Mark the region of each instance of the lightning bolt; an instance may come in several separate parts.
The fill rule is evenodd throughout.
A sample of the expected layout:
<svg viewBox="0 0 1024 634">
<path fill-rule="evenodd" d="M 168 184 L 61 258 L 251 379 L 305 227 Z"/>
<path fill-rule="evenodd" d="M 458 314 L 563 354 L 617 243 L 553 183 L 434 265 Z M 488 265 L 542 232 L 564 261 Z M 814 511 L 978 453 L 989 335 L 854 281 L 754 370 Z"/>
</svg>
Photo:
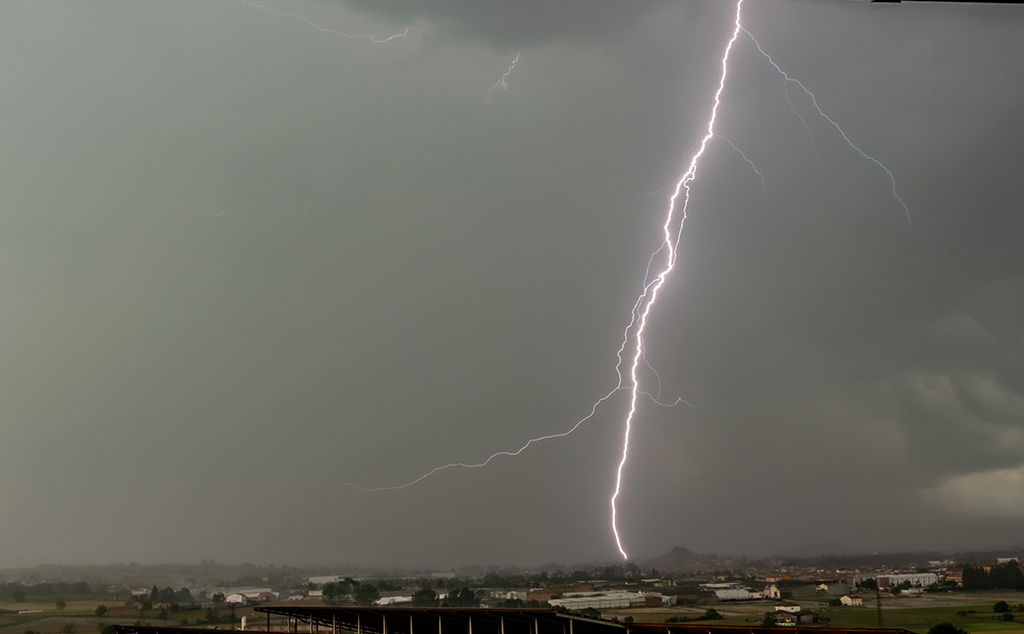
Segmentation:
<svg viewBox="0 0 1024 634">
<path fill-rule="evenodd" d="M 487 90 L 489 102 L 489 92 L 500 86 L 503 90 L 507 89 L 506 79 L 515 67 L 519 59 L 521 53 L 517 53 L 516 57 L 512 61 L 506 72 L 501 77 L 492 87 Z"/>
<path fill-rule="evenodd" d="M 888 175 L 892 185 L 892 194 L 904 209 L 908 223 L 916 232 L 921 233 L 913 223 L 908 206 L 898 194 L 895 178 L 891 171 L 877 159 L 869 155 L 851 141 L 841 127 L 821 109 L 815 96 L 798 80 L 789 76 L 769 55 L 749 31 L 741 26 L 741 28 L 756 46 L 758 50 L 783 77 L 787 86 L 791 82 L 800 87 L 810 98 L 819 115 L 832 124 L 850 147 L 856 151 L 864 158 L 876 164 Z M 806 123 L 790 102 L 791 107 L 807 128 Z M 787 88 L 787 101 L 789 100 Z M 808 135 L 811 132 L 808 127 Z"/>
<path fill-rule="evenodd" d="M 404 32 L 391 35 L 383 39 L 379 39 L 375 36 L 371 34 L 351 34 L 340 32 L 319 26 L 302 15 L 293 12 L 283 13 L 267 6 L 253 3 L 248 0 L 241 0 L 241 2 L 247 6 L 267 12 L 283 18 L 293 18 L 301 21 L 321 32 L 352 39 L 357 38 L 367 39 L 374 44 L 380 44 L 388 42 L 396 38 L 407 36 L 410 29 L 406 28 Z"/>
<path fill-rule="evenodd" d="M 470 469 L 484 467 L 496 458 L 503 456 L 514 457 L 520 454 L 532 445 L 542 441 L 566 437 L 574 432 L 582 425 L 596 414 L 598 406 L 610 398 L 617 392 L 630 388 L 623 385 L 621 383 L 595 402 L 589 414 L 581 419 L 565 432 L 546 435 L 530 439 L 519 449 L 512 451 L 500 451 L 491 455 L 481 462 L 477 463 L 451 463 L 439 466 L 411 481 L 400 485 L 377 487 L 362 487 L 349 482 L 340 482 L 332 488 L 332 492 L 340 487 L 345 486 L 361 491 L 370 492 L 398 490 L 410 487 L 442 471 L 454 468 L 466 468 Z M 680 404 L 685 404 L 691 407 L 699 407 L 707 395 L 696 404 L 692 404 L 682 398 L 678 398 L 672 403 L 665 403 L 660 401 L 653 395 L 647 392 L 639 392 L 643 396 L 648 397 L 656 404 L 663 407 L 673 407 Z"/>
<path fill-rule="evenodd" d="M 618 392 L 629 389 L 633 393 L 635 402 L 636 395 L 642 395 L 661 407 L 674 407 L 680 404 L 684 404 L 692 408 L 700 407 L 708 395 L 706 393 L 696 405 L 681 397 L 671 403 L 660 402 L 659 397 L 638 389 L 636 382 L 632 387 L 626 386 L 622 372 L 623 356 L 629 341 L 629 335 L 641 315 L 640 309 L 645 295 L 641 294 L 633 306 L 631 313 L 631 320 L 624 332 L 622 341 L 616 354 L 618 361 L 615 368 L 618 379 L 616 386 L 592 404 L 591 411 L 566 431 L 532 438 L 517 450 L 495 452 L 480 463 L 449 463 L 435 468 L 411 481 L 399 485 L 378 487 L 362 487 L 350 482 L 340 482 L 332 488 L 332 492 L 342 486 L 365 492 L 400 490 L 413 486 L 439 472 L 454 468 L 463 468 L 472 469 L 484 467 L 496 458 L 503 456 L 513 457 L 519 455 L 533 444 L 547 440 L 562 438 L 570 435 L 595 415 L 598 407 Z M 649 288 L 650 269 L 655 257 L 666 245 L 662 244 L 650 257 L 644 279 L 644 288 Z"/>
<path fill-rule="evenodd" d="M 909 225 L 915 229 L 907 206 L 897 192 L 895 178 L 887 167 L 854 144 L 838 124 L 822 111 L 815 96 L 800 82 L 784 72 L 763 49 L 750 32 L 741 25 L 742 0 L 737 0 L 732 34 L 727 43 L 721 61 L 721 75 L 714 96 L 704 111 L 710 110 L 708 121 L 700 130 L 697 141 L 682 156 L 690 156 L 688 167 L 675 184 L 666 212 L 661 243 L 649 258 L 639 295 L 632 307 L 630 321 L 623 332 L 621 343 L 616 354 L 618 361 L 615 366 L 618 381 L 615 387 L 592 404 L 590 412 L 566 431 L 532 438 L 517 450 L 496 452 L 479 463 L 450 463 L 435 468 L 414 480 L 401 485 L 369 488 L 346 482 L 339 483 L 334 487 L 346 486 L 362 491 L 398 490 L 412 486 L 441 471 L 454 468 L 481 468 L 500 456 L 517 456 L 535 443 L 565 437 L 573 433 L 595 415 L 599 406 L 620 391 L 630 391 L 629 408 L 624 420 L 622 453 L 616 469 L 614 490 L 610 500 L 612 529 L 617 549 L 624 559 L 628 559 L 618 528 L 617 500 L 622 490 L 623 472 L 628 461 L 630 436 L 641 396 L 664 408 L 683 404 L 698 408 L 704 399 L 694 405 L 681 398 L 669 404 L 659 401 L 662 387 L 661 377 L 646 357 L 644 333 L 659 292 L 676 265 L 682 233 L 687 216 L 692 183 L 696 178 L 699 163 L 712 139 L 718 137 L 728 143 L 751 167 L 761 180 L 762 188 L 766 194 L 764 177 L 751 160 L 730 140 L 714 130 L 728 72 L 728 60 L 741 31 L 750 37 L 761 53 L 783 77 L 787 102 L 807 130 L 816 161 L 818 157 L 810 127 L 794 106 L 789 93 L 789 83 L 795 83 L 810 97 L 817 112 L 837 129 L 847 144 L 863 157 L 879 166 L 890 178 L 893 196 L 904 207 Z M 658 383 L 657 396 L 641 389 L 639 374 L 641 362 L 654 374 Z M 507 88 L 506 78 L 513 70 L 519 58 L 518 54 L 508 69 L 488 92 L 498 87 Z M 627 381 L 622 369 L 626 362 L 624 355 L 632 340 L 634 345 Z M 636 199 L 655 194 L 673 185 L 669 184 L 654 192 L 646 192 Z M 651 277 L 657 260 L 661 268 Z M 678 208 L 678 227 L 674 223 Z"/>
<path fill-rule="evenodd" d="M 739 153 L 744 160 L 750 165 L 753 170 L 760 178 L 764 193 L 767 194 L 765 187 L 764 177 L 754 164 L 741 149 L 736 146 L 732 141 L 720 134 L 715 133 L 715 136 L 727 142 L 735 151 Z"/>
<path fill-rule="evenodd" d="M 759 177 L 761 181 L 763 191 L 766 193 L 764 177 L 753 162 L 747 157 L 745 153 L 728 138 L 716 132 L 714 136 L 723 140 L 727 143 L 750 165 L 753 170 Z M 634 198 L 631 202 L 635 202 L 645 197 L 655 195 L 671 187 L 673 183 L 669 183 L 652 192 L 646 192 Z M 698 135 L 698 139 L 683 155 L 685 156 L 700 144 L 700 135 Z"/>
<path fill-rule="evenodd" d="M 677 183 L 669 203 L 663 228 L 664 239 L 659 250 L 666 249 L 665 265 L 655 279 L 645 287 L 636 304 L 643 307 L 640 318 L 636 321 L 636 346 L 630 373 L 632 381 L 630 407 L 626 417 L 622 456 L 617 469 L 614 492 L 610 501 L 612 513 L 612 528 L 617 548 L 624 559 L 629 559 L 623 547 L 617 524 L 617 513 L 616 502 L 621 491 L 622 473 L 628 458 L 630 432 L 637 407 L 640 392 L 637 370 L 644 353 L 643 336 L 651 311 L 657 300 L 657 294 L 676 264 L 679 241 L 686 218 L 690 194 L 690 184 L 695 178 L 698 164 L 709 142 L 715 135 L 714 126 L 727 75 L 729 55 L 742 27 L 740 21 L 742 0 L 737 0 L 735 20 L 733 33 L 726 46 L 722 61 L 722 71 L 709 120 L 698 150 L 692 157 L 688 168 Z M 682 201 L 678 231 L 673 238 L 673 220 L 676 204 L 682 193 Z"/>
</svg>

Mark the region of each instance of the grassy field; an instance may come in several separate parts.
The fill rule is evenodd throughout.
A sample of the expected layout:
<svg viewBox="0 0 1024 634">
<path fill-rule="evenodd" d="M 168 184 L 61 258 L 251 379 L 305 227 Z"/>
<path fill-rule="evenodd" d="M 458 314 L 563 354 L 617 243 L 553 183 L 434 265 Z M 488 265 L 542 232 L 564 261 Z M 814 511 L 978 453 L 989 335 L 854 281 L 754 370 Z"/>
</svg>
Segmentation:
<svg viewBox="0 0 1024 634">
<path fill-rule="evenodd" d="M 1005 600 L 1013 606 L 1024 602 L 1024 593 L 985 594 L 971 593 L 955 593 L 922 597 L 890 598 L 883 599 L 883 622 L 885 627 L 900 628 L 923 634 L 936 624 L 948 622 L 968 632 L 991 632 L 1024 634 L 1024 613 L 1014 613 L 1017 620 L 1006 622 L 997 619 L 992 607 L 996 601 Z M 725 618 L 715 621 L 696 621 L 696 623 L 712 623 L 726 625 L 747 625 L 759 622 L 766 611 L 773 610 L 773 601 L 753 602 L 725 602 L 694 606 L 609 610 L 602 614 L 607 618 L 614 616 L 621 620 L 630 615 L 637 622 L 661 623 L 672 617 L 695 618 L 711 607 Z M 830 619 L 833 627 L 877 628 L 877 613 L 874 606 L 829 608 L 826 601 L 832 597 L 816 597 L 796 600 L 805 609 L 812 610 L 821 617 Z M 957 612 L 966 612 L 966 616 L 957 616 Z"/>
<path fill-rule="evenodd" d="M 883 622 L 886 627 L 896 627 L 918 632 L 925 632 L 938 623 L 948 622 L 969 632 L 1009 631 L 1022 629 L 1024 620 L 1007 622 L 996 620 L 997 615 L 990 609 L 978 609 L 982 606 L 945 606 L 941 607 L 883 609 Z M 831 625 L 838 627 L 877 627 L 877 612 L 872 608 L 835 608 L 819 611 L 818 615 L 831 619 Z M 977 609 L 976 613 L 969 613 L 965 616 L 957 616 L 958 612 L 966 611 L 965 609 Z"/>
<path fill-rule="evenodd" d="M 34 597 L 22 603 L 6 602 L 0 602 L 0 609 L 17 612 L 23 610 L 41 610 L 45 612 L 71 612 L 94 611 L 98 605 L 118 605 L 123 602 L 115 602 L 111 599 L 66 599 L 66 608 L 62 611 L 57 610 L 54 598 L 43 599 Z"/>
<path fill-rule="evenodd" d="M 90 601 L 69 601 L 66 610 L 56 610 L 54 603 L 36 603 L 28 602 L 17 604 L 0 602 L 0 624 L 0 634 L 23 634 L 29 630 L 43 634 L 59 634 L 68 625 L 73 626 L 75 634 L 97 634 L 103 625 L 118 624 L 129 625 L 140 618 L 137 614 L 95 617 L 94 613 L 97 605 L 119 605 L 123 603 L 106 600 Z M 208 628 L 213 627 L 198 621 L 205 617 L 205 609 L 171 614 L 166 622 L 158 618 L 159 610 L 148 610 L 144 620 L 152 626 L 177 625 L 186 617 L 190 626 Z M 239 618 L 244 616 L 252 619 L 253 627 L 266 628 L 266 615 L 254 615 L 252 606 L 235 609 L 235 615 Z M 272 622 L 274 629 L 283 630 L 286 622 L 283 617 L 273 617 Z M 217 623 L 216 628 L 230 630 L 237 628 L 239 624 Z M 31 614 L 17 614 L 17 610 L 40 609 L 45 611 Z M 222 606 L 216 613 L 220 616 L 231 614 L 230 608 Z"/>
<path fill-rule="evenodd" d="M 70 599 L 66 601 L 66 607 L 62 610 L 58 610 L 55 605 L 56 599 L 52 598 L 42 599 L 34 597 L 24 602 L 16 603 L 9 601 L 0 603 L 0 628 L 8 628 L 16 626 L 24 626 L 23 630 L 28 629 L 35 629 L 30 624 L 43 620 L 52 619 L 80 619 L 84 617 L 92 617 L 97 606 L 101 604 L 110 605 L 112 601 L 97 599 L 82 600 Z M 39 612 L 28 614 L 17 614 L 26 610 L 38 610 Z"/>
</svg>

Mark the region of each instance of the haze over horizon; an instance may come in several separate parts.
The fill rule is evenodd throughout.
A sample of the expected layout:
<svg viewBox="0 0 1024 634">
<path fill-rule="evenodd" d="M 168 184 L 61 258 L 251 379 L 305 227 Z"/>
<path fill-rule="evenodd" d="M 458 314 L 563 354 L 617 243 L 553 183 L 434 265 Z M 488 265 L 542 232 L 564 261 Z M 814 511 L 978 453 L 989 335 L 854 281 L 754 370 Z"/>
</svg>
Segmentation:
<svg viewBox="0 0 1024 634">
<path fill-rule="evenodd" d="M 464 2 L 457 0 L 190 0 L 144 3 L 21 2 L 0 4 L 1 127 L 0 212 L 0 569 L 50 563 L 197 561 L 423 566 L 608 561 L 617 558 L 608 512 L 628 393 L 615 394 L 576 432 L 474 470 L 446 469 L 407 489 L 369 493 L 338 485 L 394 487 L 451 462 L 475 462 L 572 427 L 616 384 L 615 355 L 664 219 L 667 198 L 706 119 L 735 5 L 707 0 Z M 918 231 L 911 228 L 885 173 L 851 149 L 797 87 L 785 92 L 782 78 L 745 35 L 736 40 L 715 128 L 753 162 L 765 182 L 724 139 L 712 140 L 695 182 L 679 256 L 648 328 L 643 389 L 700 404 L 667 408 L 641 402 L 624 479 L 619 528 L 632 558 L 650 558 L 681 544 L 697 552 L 763 556 L 810 544 L 841 544 L 851 552 L 1000 550 L 1024 543 L 1024 229 L 1020 107 L 1023 102 L 1024 10 L 1019 7 L 765 0 L 744 3 L 744 25 L 787 72 L 804 83 L 855 144 L 890 168 Z"/>
</svg>

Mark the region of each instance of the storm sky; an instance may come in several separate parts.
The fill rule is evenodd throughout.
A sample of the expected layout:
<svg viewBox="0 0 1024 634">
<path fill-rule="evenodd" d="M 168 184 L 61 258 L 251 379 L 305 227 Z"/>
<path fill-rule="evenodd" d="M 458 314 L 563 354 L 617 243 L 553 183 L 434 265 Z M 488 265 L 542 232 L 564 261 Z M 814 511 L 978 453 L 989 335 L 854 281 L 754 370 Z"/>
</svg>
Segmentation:
<svg viewBox="0 0 1024 634">
<path fill-rule="evenodd" d="M 475 470 L 448 469 L 401 491 L 360 492 L 350 487 L 400 486 L 447 462 L 478 462 L 541 435 L 567 431 L 616 385 L 615 359 L 652 251 L 658 248 L 667 200 L 708 117 L 734 10 L 733 2 L 379 0 L 179 0 L 152 2 L 6 2 L 0 13 L 0 567 L 45 563 L 186 562 L 449 565 L 614 561 L 609 505 L 629 394 L 620 390 L 571 436 L 544 442 Z M 891 170 L 913 226 L 882 169 L 853 150 L 796 85 L 789 86 L 742 32 L 732 51 L 715 129 L 744 152 L 765 180 L 724 139 L 712 138 L 697 171 L 679 256 L 648 324 L 642 389 L 701 405 L 664 408 L 641 399 L 623 479 L 619 528 L 631 557 L 654 556 L 680 544 L 698 552 L 764 555 L 817 544 L 848 551 L 997 548 L 1024 545 L 1024 157 L 1022 135 L 1024 9 L 1008 7 L 747 0 L 742 22 L 784 69 L 807 86 L 854 143 Z"/>
</svg>

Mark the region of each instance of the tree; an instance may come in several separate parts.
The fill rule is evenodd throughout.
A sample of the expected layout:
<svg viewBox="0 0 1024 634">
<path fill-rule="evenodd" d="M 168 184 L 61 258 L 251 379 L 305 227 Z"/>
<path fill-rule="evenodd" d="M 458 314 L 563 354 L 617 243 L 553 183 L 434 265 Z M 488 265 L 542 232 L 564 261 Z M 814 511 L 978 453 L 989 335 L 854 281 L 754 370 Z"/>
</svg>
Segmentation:
<svg viewBox="0 0 1024 634">
<path fill-rule="evenodd" d="M 928 632 L 928 634 L 967 634 L 967 632 L 949 623 L 941 623 L 932 627 Z"/>
<path fill-rule="evenodd" d="M 64 625 L 61 630 L 62 634 L 74 634 L 75 630 L 75 626 L 69 623 Z"/>
<path fill-rule="evenodd" d="M 56 609 L 61 610 L 65 609 L 67 604 L 66 603 L 63 599 L 58 599 L 55 603 Z"/>
<path fill-rule="evenodd" d="M 432 589 L 425 586 L 412 595 L 412 606 L 417 607 L 437 607 L 439 604 L 438 594 Z"/>
<path fill-rule="evenodd" d="M 168 618 L 168 613 L 167 609 L 164 608 L 160 610 L 158 614 L 158 618 L 163 621 L 166 622 Z"/>
<path fill-rule="evenodd" d="M 1016 560 L 1011 560 L 1005 564 L 993 567 L 990 573 L 991 587 L 1001 589 L 1010 589 L 1019 590 L 1024 589 L 1024 577 Z"/>
<path fill-rule="evenodd" d="M 353 590 L 353 598 L 356 604 L 362 606 L 368 606 L 375 605 L 380 598 L 380 595 L 376 587 L 367 583 L 362 583 Z"/>
<path fill-rule="evenodd" d="M 226 596 L 222 593 L 215 593 L 212 598 L 213 604 L 218 605 L 224 603 Z"/>
<path fill-rule="evenodd" d="M 828 603 L 829 607 L 841 607 L 842 605 L 842 601 L 838 598 L 833 598 L 835 599 L 831 599 Z"/>
<path fill-rule="evenodd" d="M 724 618 L 714 609 L 710 608 L 706 610 L 703 619 L 708 620 L 716 620 Z"/>
<path fill-rule="evenodd" d="M 95 610 L 94 613 L 96 617 L 101 617 L 106 614 L 108 610 L 105 605 L 98 605 Z"/>
<path fill-rule="evenodd" d="M 1009 606 L 1006 601 L 1001 600 L 995 603 L 993 607 L 993 611 L 997 613 L 1005 613 L 1009 611 Z"/>
<path fill-rule="evenodd" d="M 975 568 L 969 565 L 964 567 L 963 572 L 962 583 L 964 590 L 986 590 L 992 588 L 992 581 L 989 573 L 983 567 Z"/>
<path fill-rule="evenodd" d="M 1016 618 L 1012 612 L 1004 612 L 1000 617 L 1001 620 L 1006 621 L 1012 621 Z"/>
<path fill-rule="evenodd" d="M 912 587 L 910 581 L 904 581 L 904 582 L 897 584 L 890 589 L 891 594 L 896 595 L 900 594 L 903 591 L 908 589 Z"/>
<path fill-rule="evenodd" d="M 324 603 L 331 604 L 340 604 L 349 591 L 351 585 L 342 581 L 337 582 L 329 582 L 322 585 Z"/>
<path fill-rule="evenodd" d="M 15 603 L 21 603 L 25 601 L 26 596 L 24 591 L 20 590 L 14 590 L 11 595 Z"/>
<path fill-rule="evenodd" d="M 475 592 L 467 587 L 463 587 L 459 589 L 450 591 L 447 595 L 442 603 L 442 607 L 475 607 L 480 605 L 479 601 L 476 596 Z"/>
</svg>

